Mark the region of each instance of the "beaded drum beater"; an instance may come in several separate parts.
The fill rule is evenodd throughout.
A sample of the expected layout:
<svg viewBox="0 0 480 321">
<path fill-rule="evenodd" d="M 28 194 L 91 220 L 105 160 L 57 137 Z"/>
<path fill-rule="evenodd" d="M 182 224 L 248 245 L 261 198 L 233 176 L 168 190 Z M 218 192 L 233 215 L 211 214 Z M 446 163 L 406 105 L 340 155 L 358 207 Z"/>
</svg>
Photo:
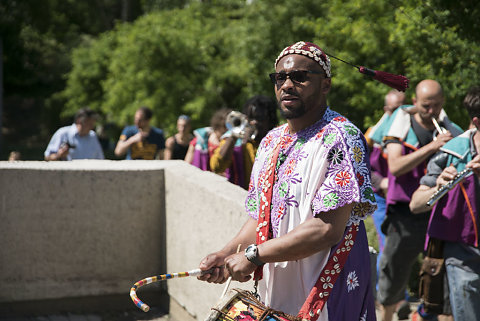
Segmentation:
<svg viewBox="0 0 480 321">
<path fill-rule="evenodd" d="M 137 289 L 145 285 L 160 281 L 162 281 L 174 278 L 181 278 L 191 276 L 199 276 L 205 274 L 211 273 L 213 270 L 207 270 L 203 271 L 199 269 L 195 269 L 190 271 L 184 272 L 175 273 L 159 275 L 146 278 L 139 281 L 134 284 L 130 290 L 130 296 L 135 305 L 139 308 L 145 312 L 149 311 L 150 307 L 139 299 L 136 293 Z"/>
</svg>

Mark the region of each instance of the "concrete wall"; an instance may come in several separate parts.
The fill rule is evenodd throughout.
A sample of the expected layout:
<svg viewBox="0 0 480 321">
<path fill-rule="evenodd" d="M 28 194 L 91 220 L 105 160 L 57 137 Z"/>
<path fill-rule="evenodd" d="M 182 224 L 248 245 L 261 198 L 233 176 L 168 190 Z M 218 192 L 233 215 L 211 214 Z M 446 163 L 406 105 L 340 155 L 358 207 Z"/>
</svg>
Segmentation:
<svg viewBox="0 0 480 321">
<path fill-rule="evenodd" d="M 228 182 L 224 178 L 209 172 L 204 172 L 182 162 L 182 166 L 168 168 L 165 172 L 166 189 L 167 237 L 167 270 L 172 271 L 183 271 L 197 268 L 201 259 L 209 253 L 219 250 L 235 235 L 247 220 L 244 207 L 246 191 L 239 187 Z M 199 281 L 195 278 L 182 279 L 168 281 L 168 291 L 171 297 L 184 306 L 187 311 L 199 320 L 203 320 L 210 310 L 220 298 L 225 285 L 216 285 Z M 253 283 L 243 284 L 232 282 L 231 287 L 252 288 Z"/>
<path fill-rule="evenodd" d="M 181 161 L 105 161 L 42 162 L 0 162 L 0 219 L 2 230 L 0 239 L 0 304 L 50 299 L 59 299 L 117 294 L 127 295 L 133 282 L 148 276 L 169 272 L 179 272 L 197 268 L 200 260 L 208 253 L 218 249 L 237 232 L 246 219 L 243 207 L 246 192 L 217 175 L 199 170 Z M 220 297 L 223 285 L 211 285 L 192 278 L 168 280 L 161 288 L 168 287 L 169 296 L 183 307 L 189 313 L 201 321 Z"/>
</svg>

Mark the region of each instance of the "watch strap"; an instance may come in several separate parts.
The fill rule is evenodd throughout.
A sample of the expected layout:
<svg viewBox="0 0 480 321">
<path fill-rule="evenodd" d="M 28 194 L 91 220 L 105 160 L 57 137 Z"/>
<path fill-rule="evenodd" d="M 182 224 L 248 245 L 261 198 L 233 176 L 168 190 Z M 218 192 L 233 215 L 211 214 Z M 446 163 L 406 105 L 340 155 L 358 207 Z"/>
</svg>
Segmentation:
<svg viewBox="0 0 480 321">
<path fill-rule="evenodd" d="M 265 263 L 260 260 L 257 256 L 253 256 L 255 257 L 247 257 L 248 260 L 258 266 L 263 266 Z"/>
</svg>

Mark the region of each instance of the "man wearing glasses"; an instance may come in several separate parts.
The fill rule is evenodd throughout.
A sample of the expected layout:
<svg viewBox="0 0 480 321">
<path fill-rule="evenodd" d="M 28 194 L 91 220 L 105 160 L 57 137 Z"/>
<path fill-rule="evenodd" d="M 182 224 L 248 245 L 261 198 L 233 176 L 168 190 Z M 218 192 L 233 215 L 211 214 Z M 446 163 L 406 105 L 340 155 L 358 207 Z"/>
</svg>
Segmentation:
<svg viewBox="0 0 480 321">
<path fill-rule="evenodd" d="M 250 280 L 252 272 L 258 283 L 259 296 L 268 307 L 309 320 L 375 320 L 375 311 L 370 278 L 370 266 L 367 240 L 363 220 L 374 211 L 376 206 L 371 186 L 366 143 L 359 129 L 327 105 L 327 96 L 331 86 L 330 59 L 315 43 L 299 42 L 284 49 L 275 62 L 276 72 L 271 75 L 279 108 L 287 123 L 270 131 L 260 145 L 252 172 L 246 207 L 249 218 L 238 234 L 222 249 L 205 257 L 199 265 L 202 270 L 214 268 L 212 272 L 198 278 L 209 282 L 222 283 L 230 276 L 235 280 L 243 282 Z M 241 244 L 245 252 L 236 253 L 237 245 Z"/>
</svg>

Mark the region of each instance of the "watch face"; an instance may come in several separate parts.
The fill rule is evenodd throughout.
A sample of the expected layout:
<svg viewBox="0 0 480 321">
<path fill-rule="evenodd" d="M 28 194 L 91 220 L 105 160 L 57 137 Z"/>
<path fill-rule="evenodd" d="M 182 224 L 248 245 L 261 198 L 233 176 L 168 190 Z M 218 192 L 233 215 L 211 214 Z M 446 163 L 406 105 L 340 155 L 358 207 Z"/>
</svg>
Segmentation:
<svg viewBox="0 0 480 321">
<path fill-rule="evenodd" d="M 251 262 L 258 266 L 262 266 L 266 263 L 264 263 L 257 258 L 258 253 L 258 249 L 256 244 L 252 244 L 248 246 L 245 251 L 245 257 Z"/>
<path fill-rule="evenodd" d="M 248 258 L 254 257 L 256 254 L 256 245 L 252 244 L 253 245 L 249 245 L 246 249 L 245 253 Z"/>
</svg>

